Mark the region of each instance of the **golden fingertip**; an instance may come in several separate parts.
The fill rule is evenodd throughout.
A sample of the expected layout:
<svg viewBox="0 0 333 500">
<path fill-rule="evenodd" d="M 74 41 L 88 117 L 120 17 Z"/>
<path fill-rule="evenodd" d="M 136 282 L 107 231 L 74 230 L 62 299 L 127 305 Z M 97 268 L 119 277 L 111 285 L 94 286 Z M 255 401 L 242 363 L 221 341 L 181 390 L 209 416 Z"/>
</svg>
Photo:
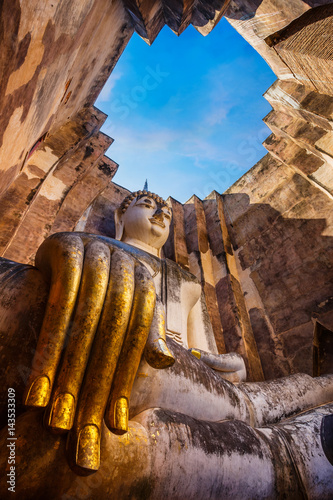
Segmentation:
<svg viewBox="0 0 333 500">
<path fill-rule="evenodd" d="M 48 425 L 50 427 L 54 430 L 60 430 L 67 431 L 71 429 L 73 424 L 75 408 L 75 400 L 73 396 L 69 393 L 63 393 L 58 395 L 52 407 L 49 418 Z"/>
<path fill-rule="evenodd" d="M 76 464 L 77 466 L 87 470 L 94 471 L 98 470 L 100 465 L 100 441 L 99 430 L 97 426 L 93 424 L 88 424 L 80 431 L 77 444 L 76 453 Z"/>
<path fill-rule="evenodd" d="M 201 359 L 201 355 L 200 351 L 199 351 L 195 349 L 190 349 L 191 354 L 194 355 L 197 359 Z"/>
<path fill-rule="evenodd" d="M 114 423 L 113 432 L 120 435 L 126 433 L 128 430 L 128 424 L 129 414 L 128 401 L 126 397 L 119 397 L 116 401 L 114 408 Z"/>
<path fill-rule="evenodd" d="M 23 403 L 27 406 L 36 407 L 46 407 L 49 401 L 51 392 L 50 379 L 45 375 L 41 375 L 34 380 L 31 384 Z"/>
</svg>

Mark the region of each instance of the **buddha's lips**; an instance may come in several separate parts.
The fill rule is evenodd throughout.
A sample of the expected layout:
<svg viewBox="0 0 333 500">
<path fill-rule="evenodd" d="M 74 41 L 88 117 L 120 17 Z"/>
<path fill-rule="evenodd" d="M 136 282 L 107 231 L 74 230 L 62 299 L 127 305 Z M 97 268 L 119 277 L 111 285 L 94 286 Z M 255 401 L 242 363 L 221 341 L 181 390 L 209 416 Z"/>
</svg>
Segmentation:
<svg viewBox="0 0 333 500">
<path fill-rule="evenodd" d="M 162 227 L 163 228 L 165 228 L 165 224 L 162 222 L 157 220 L 156 218 L 152 217 L 148 220 L 150 220 L 150 222 L 158 225 Z"/>
</svg>

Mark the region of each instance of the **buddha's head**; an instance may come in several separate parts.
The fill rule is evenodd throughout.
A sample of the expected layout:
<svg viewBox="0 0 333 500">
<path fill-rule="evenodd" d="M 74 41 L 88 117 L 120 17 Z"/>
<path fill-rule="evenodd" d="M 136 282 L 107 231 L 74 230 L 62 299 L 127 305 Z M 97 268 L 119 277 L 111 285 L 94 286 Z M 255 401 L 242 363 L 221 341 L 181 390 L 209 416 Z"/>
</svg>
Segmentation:
<svg viewBox="0 0 333 500">
<path fill-rule="evenodd" d="M 120 206 L 115 212 L 116 232 L 116 239 L 133 245 L 157 256 L 160 257 L 161 249 L 168 237 L 170 225 L 172 217 L 172 210 L 162 198 L 155 194 L 145 190 L 132 193 L 125 198 Z"/>
</svg>

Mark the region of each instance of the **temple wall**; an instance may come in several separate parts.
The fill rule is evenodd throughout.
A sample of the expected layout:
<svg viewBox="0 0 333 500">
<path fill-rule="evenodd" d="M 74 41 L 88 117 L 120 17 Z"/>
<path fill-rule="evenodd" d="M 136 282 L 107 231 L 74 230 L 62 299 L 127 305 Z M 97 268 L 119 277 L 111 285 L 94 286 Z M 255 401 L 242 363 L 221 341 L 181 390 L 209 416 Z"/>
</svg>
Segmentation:
<svg viewBox="0 0 333 500">
<path fill-rule="evenodd" d="M 113 176 L 117 167 L 115 163 L 103 155 L 113 140 L 98 131 L 106 118 L 105 114 L 94 108 L 93 104 L 132 34 L 133 30 L 128 14 L 120 0 L 92 0 L 68 2 L 56 2 L 42 6 L 38 0 L 31 2 L 16 2 L 3 1 L 0 9 L 1 37 L 0 134 L 0 250 L 3 256 L 21 261 L 32 262 L 36 248 L 50 233 L 53 224 L 59 222 L 58 211 L 64 217 L 77 219 Z M 75 195 L 75 214 L 68 215 L 68 208 L 74 204 L 69 201 Z"/>
<path fill-rule="evenodd" d="M 224 204 L 228 214 L 228 229 L 236 257 L 240 280 L 254 335 L 260 355 L 265 377 L 269 378 L 297 371 L 312 373 L 312 348 L 315 320 L 331 329 L 333 324 L 333 308 L 332 287 L 333 277 L 332 262 L 333 240 L 333 199 L 291 168 L 268 155 L 223 195 Z M 267 175 L 271 182 L 267 184 Z"/>
<path fill-rule="evenodd" d="M 1 115 L 0 122 L 0 151 L 1 193 L 3 193 L 24 167 L 27 156 L 36 142 L 46 134 L 52 136 L 57 135 L 59 128 L 84 108 L 92 105 L 132 34 L 133 28 L 129 25 L 128 16 L 120 0 L 91 0 L 47 3 L 36 0 L 25 2 L 4 0 L 1 5 L 1 44 L 2 50 L 0 96 Z M 51 153 L 58 158 L 60 153 L 56 148 Z"/>
</svg>

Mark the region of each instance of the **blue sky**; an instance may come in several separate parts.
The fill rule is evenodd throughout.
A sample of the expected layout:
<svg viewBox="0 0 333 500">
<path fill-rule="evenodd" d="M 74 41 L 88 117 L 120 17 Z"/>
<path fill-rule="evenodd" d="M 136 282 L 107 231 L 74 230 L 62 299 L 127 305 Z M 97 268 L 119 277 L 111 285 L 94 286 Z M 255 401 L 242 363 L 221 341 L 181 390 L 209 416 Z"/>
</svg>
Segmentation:
<svg viewBox="0 0 333 500">
<path fill-rule="evenodd" d="M 276 78 L 268 66 L 250 45 L 223 19 L 208 36 L 203 37 L 191 25 L 179 38 L 166 26 L 150 48 L 138 35 L 134 34 L 95 104 L 109 116 L 102 130 L 116 140 L 106 154 L 120 165 L 113 181 L 131 190 L 143 189 L 144 180 L 148 177 L 149 189 L 166 198 L 170 195 L 184 204 L 194 193 L 202 199 L 214 189 L 222 193 L 257 162 L 266 152 L 261 143 L 271 133 L 262 120 L 271 108 L 262 95 Z"/>
</svg>

